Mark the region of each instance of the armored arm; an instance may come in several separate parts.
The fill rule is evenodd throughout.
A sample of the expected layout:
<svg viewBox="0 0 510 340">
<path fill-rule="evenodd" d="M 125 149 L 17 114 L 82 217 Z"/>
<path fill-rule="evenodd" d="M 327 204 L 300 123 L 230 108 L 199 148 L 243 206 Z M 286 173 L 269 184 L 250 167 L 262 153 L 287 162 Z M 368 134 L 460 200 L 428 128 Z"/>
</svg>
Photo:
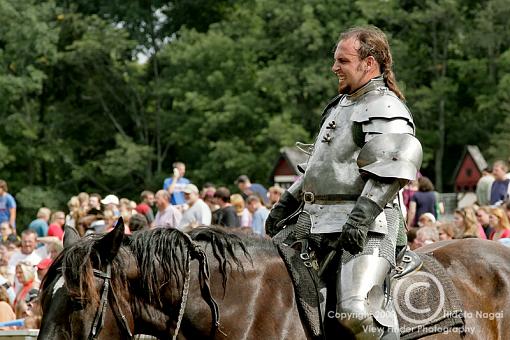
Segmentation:
<svg viewBox="0 0 510 340">
<path fill-rule="evenodd" d="M 282 229 L 284 224 L 283 221 L 297 211 L 301 205 L 301 191 L 303 183 L 302 177 L 300 177 L 292 186 L 283 193 L 279 201 L 272 208 L 269 214 L 265 224 L 266 234 L 272 237 L 278 233 Z"/>
<path fill-rule="evenodd" d="M 409 134 L 388 133 L 372 136 L 362 149 L 358 157 L 357 162 L 362 176 L 366 182 L 362 192 L 348 218 L 343 228 L 340 241 L 343 248 L 353 254 L 361 252 L 365 244 L 368 228 L 389 202 L 393 200 L 400 189 L 404 187 L 407 182 L 414 179 L 422 161 L 422 151 L 420 142 L 413 136 Z"/>
</svg>

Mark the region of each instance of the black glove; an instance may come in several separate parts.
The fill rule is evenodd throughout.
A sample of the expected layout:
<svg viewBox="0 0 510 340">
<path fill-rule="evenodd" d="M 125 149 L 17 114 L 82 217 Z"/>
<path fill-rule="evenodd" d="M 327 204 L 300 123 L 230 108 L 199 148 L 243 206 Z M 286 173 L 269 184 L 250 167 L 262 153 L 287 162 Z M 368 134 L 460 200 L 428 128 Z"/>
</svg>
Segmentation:
<svg viewBox="0 0 510 340">
<path fill-rule="evenodd" d="M 281 230 L 282 226 L 277 226 L 278 223 L 289 216 L 297 210 L 300 206 L 300 202 L 291 194 L 287 191 L 285 191 L 280 198 L 280 199 L 274 206 L 271 210 L 266 220 L 265 225 L 266 232 L 269 236 L 273 237 L 275 235 Z"/>
<path fill-rule="evenodd" d="M 375 202 L 364 196 L 359 197 L 344 226 L 343 227 L 340 237 L 340 247 L 354 255 L 362 251 L 365 245 L 367 236 L 368 228 L 374 221 L 377 216 L 384 210 L 375 203 Z"/>
</svg>

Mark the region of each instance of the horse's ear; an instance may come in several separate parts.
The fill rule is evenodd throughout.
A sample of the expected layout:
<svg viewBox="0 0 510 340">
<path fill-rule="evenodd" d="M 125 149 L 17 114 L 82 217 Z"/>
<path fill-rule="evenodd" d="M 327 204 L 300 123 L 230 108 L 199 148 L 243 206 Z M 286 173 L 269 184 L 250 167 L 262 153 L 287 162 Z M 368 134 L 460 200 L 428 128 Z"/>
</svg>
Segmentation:
<svg viewBox="0 0 510 340">
<path fill-rule="evenodd" d="M 64 248 L 68 248 L 80 240 L 80 237 L 78 231 L 74 228 L 68 225 L 65 225 L 64 230 L 64 235 L 63 242 Z"/>
<path fill-rule="evenodd" d="M 115 258 L 121 246 L 124 235 L 124 224 L 123 219 L 124 218 L 120 217 L 117 222 L 115 228 L 108 233 L 95 243 L 94 247 L 98 252 L 103 260 L 110 262 Z"/>
</svg>

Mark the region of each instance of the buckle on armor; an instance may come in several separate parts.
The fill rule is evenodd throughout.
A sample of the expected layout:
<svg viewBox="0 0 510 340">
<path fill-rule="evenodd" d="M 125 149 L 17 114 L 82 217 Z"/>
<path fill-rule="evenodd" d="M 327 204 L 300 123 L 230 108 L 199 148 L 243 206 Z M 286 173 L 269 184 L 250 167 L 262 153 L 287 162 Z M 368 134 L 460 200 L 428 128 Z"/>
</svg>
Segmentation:
<svg viewBox="0 0 510 340">
<path fill-rule="evenodd" d="M 304 261 L 310 260 L 310 256 L 309 253 L 305 252 L 304 252 L 300 254 L 300 258 Z"/>
<path fill-rule="evenodd" d="M 303 197 L 303 201 L 306 203 L 312 204 L 314 202 L 315 198 L 313 193 L 311 192 L 304 192 Z"/>
</svg>

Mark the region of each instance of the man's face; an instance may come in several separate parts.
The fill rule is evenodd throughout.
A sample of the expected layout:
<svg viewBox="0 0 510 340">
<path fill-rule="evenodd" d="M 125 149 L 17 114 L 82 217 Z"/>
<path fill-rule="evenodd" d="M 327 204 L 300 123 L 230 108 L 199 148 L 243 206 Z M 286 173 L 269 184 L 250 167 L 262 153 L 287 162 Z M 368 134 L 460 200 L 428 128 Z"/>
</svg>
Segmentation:
<svg viewBox="0 0 510 340">
<path fill-rule="evenodd" d="M 155 202 L 155 199 L 154 195 L 148 195 L 146 198 L 146 203 L 151 206 L 153 206 Z"/>
<path fill-rule="evenodd" d="M 257 203 L 256 201 L 252 201 L 247 204 L 247 208 L 249 211 L 249 212 L 253 214 L 256 211 L 257 207 Z"/>
<path fill-rule="evenodd" d="M 94 208 L 99 209 L 100 207 L 100 203 L 98 197 L 94 196 L 91 196 L 89 199 L 89 206 Z"/>
<path fill-rule="evenodd" d="M 504 180 L 506 175 L 506 173 L 502 166 L 496 165 L 493 169 L 493 174 L 496 180 Z"/>
<path fill-rule="evenodd" d="M 169 203 L 167 198 L 163 195 L 157 195 L 155 196 L 155 200 L 156 206 L 157 206 L 159 210 L 165 210 Z"/>
<path fill-rule="evenodd" d="M 176 167 L 179 172 L 181 178 L 182 177 L 183 177 L 185 173 L 185 166 L 183 165 L 177 165 Z"/>
<path fill-rule="evenodd" d="M 270 202 L 278 202 L 281 196 L 279 192 L 275 190 L 270 190 L 269 193 L 269 198 Z"/>
<path fill-rule="evenodd" d="M 55 223 L 61 226 L 61 227 L 65 225 L 65 215 L 61 214 L 57 214 L 59 215 L 56 215 L 55 219 Z"/>
<path fill-rule="evenodd" d="M 418 225 L 421 227 L 432 226 L 434 223 L 426 216 L 420 216 L 420 218 L 418 220 Z"/>
<path fill-rule="evenodd" d="M 184 193 L 184 196 L 186 201 L 190 206 L 192 205 L 198 200 L 199 196 L 197 193 L 192 192 L 190 193 Z"/>
<path fill-rule="evenodd" d="M 248 184 L 245 182 L 238 182 L 238 186 L 239 190 L 243 192 L 247 190 L 248 188 Z"/>
<path fill-rule="evenodd" d="M 22 234 L 21 245 L 21 252 L 26 255 L 27 255 L 31 254 L 34 250 L 36 246 L 36 235 L 34 234 L 24 234 L 23 236 Z"/>
<path fill-rule="evenodd" d="M 354 38 L 348 38 L 348 39 L 340 41 L 335 51 L 334 56 L 335 60 L 331 70 L 336 74 L 339 80 L 339 93 L 344 94 L 351 94 L 370 80 L 370 77 L 368 77 L 366 59 L 360 60 L 357 50 L 359 47 L 359 41 Z"/>
</svg>

